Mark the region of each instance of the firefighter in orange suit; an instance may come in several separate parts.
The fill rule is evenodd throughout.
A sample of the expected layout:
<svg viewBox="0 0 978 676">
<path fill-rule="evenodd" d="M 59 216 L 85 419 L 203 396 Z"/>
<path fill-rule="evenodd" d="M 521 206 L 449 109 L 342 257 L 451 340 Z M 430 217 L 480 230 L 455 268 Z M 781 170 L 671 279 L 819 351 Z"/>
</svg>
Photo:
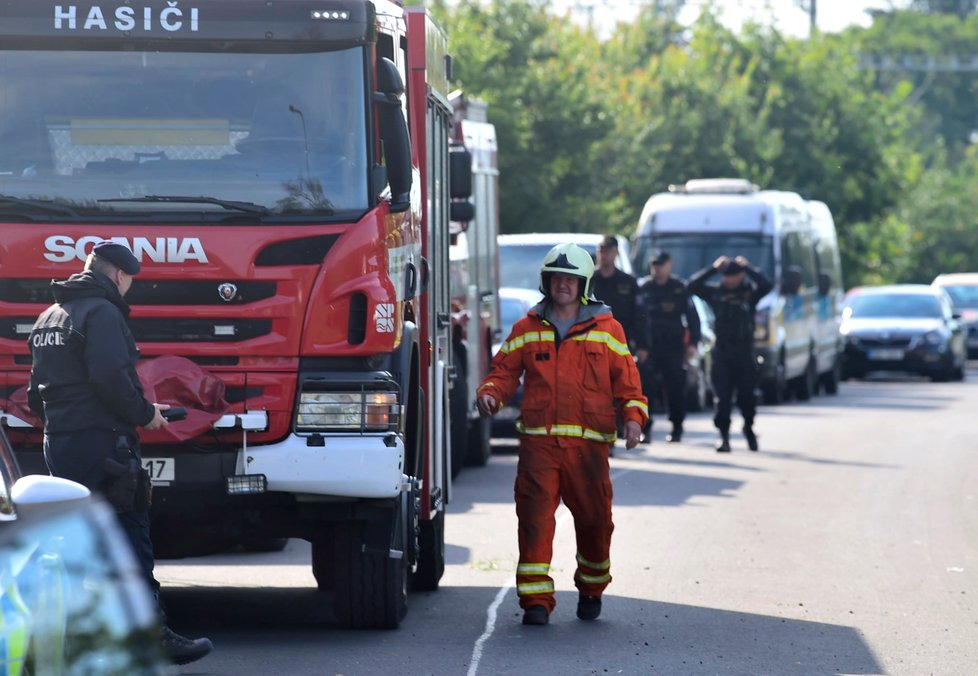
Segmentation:
<svg viewBox="0 0 978 676">
<path fill-rule="evenodd" d="M 523 375 L 524 393 L 517 429 L 521 438 L 515 490 L 520 556 L 517 572 L 517 588 L 525 625 L 546 625 L 555 606 L 554 582 L 549 574 L 557 508 L 562 498 L 574 517 L 577 543 L 577 567 L 574 580 L 579 592 L 577 616 L 586 620 L 596 619 L 601 613 L 601 595 L 610 581 L 610 545 L 613 528 L 611 509 L 612 495 L 609 466 L 610 445 L 616 440 L 616 404 L 625 424 L 626 447 L 636 447 L 648 417 L 647 401 L 621 325 L 613 317 L 608 307 L 594 300 L 590 293 L 594 267 L 590 254 L 574 244 L 561 244 L 550 250 L 543 260 L 540 289 L 545 298 L 518 321 L 492 361 L 491 371 L 476 392 L 480 414 L 490 416 L 514 394 Z"/>
</svg>

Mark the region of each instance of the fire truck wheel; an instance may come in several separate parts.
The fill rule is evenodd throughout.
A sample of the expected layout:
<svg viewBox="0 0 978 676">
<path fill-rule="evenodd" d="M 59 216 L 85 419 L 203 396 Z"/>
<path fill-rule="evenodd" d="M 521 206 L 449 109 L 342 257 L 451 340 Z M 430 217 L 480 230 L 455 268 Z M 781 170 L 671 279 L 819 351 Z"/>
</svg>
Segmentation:
<svg viewBox="0 0 978 676">
<path fill-rule="evenodd" d="M 437 591 L 445 566 L 445 537 L 444 533 L 445 519 L 445 511 L 438 511 L 434 519 L 421 522 L 419 535 L 420 547 L 418 566 L 412 578 L 412 589 L 419 591 Z"/>
<path fill-rule="evenodd" d="M 245 551 L 257 553 L 270 552 L 279 552 L 284 550 L 288 543 L 288 538 L 264 537 L 245 537 L 242 542 L 242 547 Z"/>
<path fill-rule="evenodd" d="M 468 430 L 466 410 L 463 396 L 453 396 L 450 401 L 450 412 L 449 429 L 451 437 L 451 478 L 456 478 L 465 464 L 467 452 Z M 457 403 L 457 399 L 463 399 L 462 403 Z"/>
<path fill-rule="evenodd" d="M 340 624 L 346 628 L 359 629 L 396 629 L 407 612 L 408 568 L 402 501 L 396 509 L 393 520 L 385 520 L 386 526 L 395 528 L 393 539 L 388 538 L 390 548 L 402 552 L 399 558 L 390 557 L 389 550 L 376 547 L 365 538 L 368 532 L 380 527 L 380 523 L 347 522 L 336 525 L 334 542 L 335 551 L 334 568 L 335 577 L 334 594 L 335 613 Z"/>
<path fill-rule="evenodd" d="M 331 529 L 327 529 L 328 536 L 324 537 L 318 537 L 311 542 L 312 566 L 313 575 L 320 590 L 332 590 L 334 585 L 334 540 Z"/>
</svg>

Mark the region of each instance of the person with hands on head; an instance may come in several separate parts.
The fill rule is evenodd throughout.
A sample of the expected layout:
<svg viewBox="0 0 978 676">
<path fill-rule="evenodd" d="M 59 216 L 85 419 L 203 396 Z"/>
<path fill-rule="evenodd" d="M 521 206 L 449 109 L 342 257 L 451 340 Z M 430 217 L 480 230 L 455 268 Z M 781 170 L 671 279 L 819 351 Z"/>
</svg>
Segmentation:
<svg viewBox="0 0 978 676">
<path fill-rule="evenodd" d="M 73 480 L 104 496 L 113 506 L 145 579 L 160 606 L 163 647 L 173 662 L 184 664 L 200 659 L 213 649 L 209 639 L 190 640 L 168 628 L 159 598 L 159 584 L 153 576 L 154 556 L 150 533 L 149 505 L 151 489 L 147 476 L 140 471 L 141 458 L 137 429 L 156 430 L 168 425 L 163 413 L 171 407 L 147 400 L 135 369 L 140 354 L 126 320 L 131 310 L 124 299 L 141 264 L 127 246 L 105 239 L 95 244 L 81 272 L 51 284 L 55 303 L 41 313 L 27 338 L 33 361 L 27 395 L 30 408 L 44 423 L 43 449 L 47 466 L 52 475 Z"/>
<path fill-rule="evenodd" d="M 758 442 L 753 426 L 756 413 L 755 387 L 757 369 L 753 351 L 756 307 L 759 301 L 773 289 L 773 285 L 764 274 L 742 256 L 732 258 L 720 255 L 712 265 L 692 275 L 689 280 L 689 289 L 708 303 L 714 312 L 716 341 L 713 359 L 712 378 L 716 400 L 714 423 L 720 434 L 716 447 L 717 452 L 730 452 L 729 432 L 734 392 L 744 421 L 743 433 L 751 451 L 758 451 Z M 713 284 L 709 281 L 717 274 L 721 275 L 721 284 Z"/>
<path fill-rule="evenodd" d="M 672 429 L 665 439 L 676 444 L 681 441 L 686 413 L 686 359 L 696 355 L 701 336 L 699 316 L 684 282 L 671 274 L 672 262 L 670 253 L 657 249 L 651 261 L 651 276 L 642 280 L 637 297 L 638 318 L 635 339 L 638 346 L 636 355 L 646 396 L 650 397 L 655 376 L 661 374 Z M 645 433 L 645 441 L 651 441 L 652 415 Z"/>
<path fill-rule="evenodd" d="M 610 546 L 613 527 L 609 451 L 616 438 L 616 408 L 623 421 L 627 449 L 637 445 L 648 416 L 647 401 L 642 394 L 639 376 L 622 328 L 607 306 L 593 299 L 590 289 L 595 267 L 589 253 L 575 244 L 560 244 L 548 251 L 541 266 L 540 289 L 545 298 L 518 321 L 493 359 L 490 371 L 477 390 L 477 405 L 481 416 L 491 416 L 514 394 L 522 376 L 524 394 L 517 423 L 520 445 L 515 491 L 520 559 L 517 567 L 516 586 L 525 625 L 546 625 L 556 604 L 550 568 L 555 530 L 555 512 L 562 499 L 573 515 L 577 539 L 577 564 L 574 580 L 579 592 L 577 617 L 593 621 L 601 614 L 601 595 L 610 582 Z"/>
</svg>

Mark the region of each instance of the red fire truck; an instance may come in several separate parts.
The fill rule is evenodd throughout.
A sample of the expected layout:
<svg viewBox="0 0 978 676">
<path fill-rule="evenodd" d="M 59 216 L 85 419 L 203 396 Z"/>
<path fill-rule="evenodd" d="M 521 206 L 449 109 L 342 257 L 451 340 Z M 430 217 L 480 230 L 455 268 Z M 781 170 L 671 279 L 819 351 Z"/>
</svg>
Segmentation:
<svg viewBox="0 0 978 676">
<path fill-rule="evenodd" d="M 177 358 L 222 384 L 226 408 L 190 439 L 178 443 L 169 432 L 142 433 L 143 455 L 154 477 L 153 536 L 161 548 L 203 549 L 208 543 L 303 538 L 312 543 L 312 569 L 319 587 L 332 591 L 337 619 L 350 627 L 396 627 L 406 611 L 408 587 L 436 589 L 444 568 L 444 510 L 450 487 L 449 379 L 453 369 L 449 279 L 449 222 L 467 217 L 463 205 L 472 169 L 449 156 L 453 112 L 447 96 L 451 65 L 445 36 L 424 12 L 383 0 L 210 0 L 129 2 L 9 0 L 0 7 L 0 415 L 28 470 L 44 471 L 38 426 L 20 404 L 31 365 L 25 339 L 36 316 L 50 303 L 49 281 L 79 271 L 93 243 L 106 237 L 128 244 L 144 265 L 127 298 L 132 306 L 130 325 L 144 359 Z"/>
<path fill-rule="evenodd" d="M 461 222 L 452 222 L 451 281 L 453 316 L 454 377 L 451 390 L 452 468 L 455 473 L 465 464 L 481 466 L 487 464 L 491 452 L 490 441 L 491 431 L 489 419 L 479 416 L 475 403 L 475 388 L 488 372 L 494 342 L 500 339 L 499 279 L 499 248 L 497 240 L 499 229 L 497 149 L 495 126 L 488 122 L 486 103 L 454 91 L 450 97 L 455 113 L 453 151 L 464 151 L 472 159 L 471 218 Z"/>
</svg>

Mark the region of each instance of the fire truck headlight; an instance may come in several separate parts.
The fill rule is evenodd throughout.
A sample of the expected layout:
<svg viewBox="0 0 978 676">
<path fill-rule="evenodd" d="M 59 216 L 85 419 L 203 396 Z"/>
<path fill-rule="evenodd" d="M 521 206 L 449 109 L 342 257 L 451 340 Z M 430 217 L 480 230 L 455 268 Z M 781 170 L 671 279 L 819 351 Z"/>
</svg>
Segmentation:
<svg viewBox="0 0 978 676">
<path fill-rule="evenodd" d="M 396 429 L 399 423 L 399 408 L 397 393 L 384 391 L 359 391 L 355 392 L 301 392 L 296 421 L 296 429 L 300 432 L 318 432 L 327 431 L 350 432 L 384 432 Z"/>
</svg>

